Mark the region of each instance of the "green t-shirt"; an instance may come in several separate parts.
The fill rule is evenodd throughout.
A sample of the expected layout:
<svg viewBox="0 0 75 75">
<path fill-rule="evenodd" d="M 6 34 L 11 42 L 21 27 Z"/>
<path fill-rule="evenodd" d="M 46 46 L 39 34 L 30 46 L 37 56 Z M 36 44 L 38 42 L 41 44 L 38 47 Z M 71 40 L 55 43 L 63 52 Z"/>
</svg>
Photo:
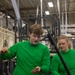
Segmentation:
<svg viewBox="0 0 75 75">
<path fill-rule="evenodd" d="M 71 75 L 75 75 L 75 50 L 69 49 L 68 52 L 61 52 L 63 51 L 60 52 L 69 70 L 71 74 Z M 51 70 L 52 75 L 68 75 L 59 57 L 57 53 L 52 59 Z"/>
<path fill-rule="evenodd" d="M 47 73 L 49 71 L 50 67 L 50 55 L 48 47 L 40 43 L 39 43 L 36 45 L 30 44 L 30 42 L 28 41 L 24 41 L 26 42 L 21 42 L 17 43 L 8 49 L 8 52 L 5 54 L 0 54 L 0 57 L 3 59 L 10 59 L 16 56 L 17 57 L 16 62 L 16 66 L 14 70 L 13 75 L 42 75 L 42 73 Z M 34 74 L 31 72 L 36 66 L 40 66 L 42 69 L 42 71 L 40 73 L 36 74 Z"/>
</svg>

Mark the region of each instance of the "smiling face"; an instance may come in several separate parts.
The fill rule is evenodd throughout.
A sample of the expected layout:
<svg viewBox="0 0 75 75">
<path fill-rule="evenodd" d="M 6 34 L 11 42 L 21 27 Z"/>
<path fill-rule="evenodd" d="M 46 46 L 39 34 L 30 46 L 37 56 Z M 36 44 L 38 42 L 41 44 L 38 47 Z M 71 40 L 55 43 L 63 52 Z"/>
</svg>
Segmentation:
<svg viewBox="0 0 75 75">
<path fill-rule="evenodd" d="M 65 39 L 61 39 L 58 41 L 58 45 L 60 49 L 61 50 L 65 52 L 68 50 L 68 43 Z"/>
<path fill-rule="evenodd" d="M 30 43 L 35 45 L 38 44 L 39 40 L 40 42 L 41 36 L 42 35 L 38 35 L 33 33 L 32 33 L 29 35 L 30 39 Z"/>
</svg>

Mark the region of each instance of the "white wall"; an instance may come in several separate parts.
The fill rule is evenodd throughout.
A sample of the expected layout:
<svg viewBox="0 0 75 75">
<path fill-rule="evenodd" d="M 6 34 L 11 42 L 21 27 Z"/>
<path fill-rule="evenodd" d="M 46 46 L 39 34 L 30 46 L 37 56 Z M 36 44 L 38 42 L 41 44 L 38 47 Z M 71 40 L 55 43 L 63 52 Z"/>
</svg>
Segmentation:
<svg viewBox="0 0 75 75">
<path fill-rule="evenodd" d="M 14 43 L 15 37 L 14 36 L 14 32 L 12 31 L 10 31 L 6 29 L 0 27 L 0 50 L 1 50 L 5 42 L 5 39 L 7 43 L 7 47 L 9 47 L 13 45 Z"/>
</svg>

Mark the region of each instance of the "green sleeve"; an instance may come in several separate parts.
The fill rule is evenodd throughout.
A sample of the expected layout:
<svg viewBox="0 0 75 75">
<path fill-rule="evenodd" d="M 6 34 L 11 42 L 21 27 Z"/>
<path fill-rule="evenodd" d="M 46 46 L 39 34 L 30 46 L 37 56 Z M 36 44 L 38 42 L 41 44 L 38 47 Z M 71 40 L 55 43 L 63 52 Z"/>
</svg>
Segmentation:
<svg viewBox="0 0 75 75">
<path fill-rule="evenodd" d="M 11 52 L 10 51 L 6 51 L 8 52 L 4 54 L 3 53 L 1 54 L 0 52 L 0 58 L 4 60 L 9 59 L 10 59 Z"/>
<path fill-rule="evenodd" d="M 50 68 L 50 53 L 48 48 L 47 47 L 44 51 L 42 61 L 42 67 L 41 65 L 42 73 L 44 73 L 45 74 L 49 72 Z"/>
<path fill-rule="evenodd" d="M 52 59 L 51 66 L 51 74 L 54 75 L 60 75 L 58 72 L 58 59 L 56 54 Z"/>
<path fill-rule="evenodd" d="M 8 49 L 7 53 L 3 54 L 0 53 L 0 58 L 4 60 L 9 59 L 11 59 L 15 57 L 17 52 L 17 44 L 16 44 L 12 46 Z"/>
</svg>

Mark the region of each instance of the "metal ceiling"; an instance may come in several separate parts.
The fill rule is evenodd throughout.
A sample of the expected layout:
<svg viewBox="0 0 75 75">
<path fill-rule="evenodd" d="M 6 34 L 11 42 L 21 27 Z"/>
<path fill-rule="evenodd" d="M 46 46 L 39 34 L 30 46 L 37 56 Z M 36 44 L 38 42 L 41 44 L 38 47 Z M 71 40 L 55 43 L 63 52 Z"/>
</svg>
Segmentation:
<svg viewBox="0 0 75 75">
<path fill-rule="evenodd" d="M 40 0 L 17 0 L 17 3 L 19 8 L 20 14 L 22 18 L 25 18 L 31 15 L 36 15 L 36 9 L 38 5 L 39 7 L 39 15 L 40 13 Z M 58 0 L 43 0 L 43 15 L 46 10 L 50 11 L 50 13 L 54 14 L 58 14 L 59 13 L 57 3 Z M 11 1 L 12 0 L 0 0 L 0 11 L 4 13 L 6 13 L 7 11 L 8 15 L 9 15 L 13 18 L 15 18 L 15 16 L 13 8 Z M 75 0 L 66 0 L 66 9 L 67 13 L 75 13 Z M 60 6 L 60 14 L 63 13 L 65 13 L 65 0 L 59 0 Z M 54 6 L 55 7 L 49 8 L 47 3 L 49 2 L 53 2 Z"/>
<path fill-rule="evenodd" d="M 60 18 L 61 24 L 62 26 L 62 17 L 63 15 L 63 22 L 64 20 L 63 25 L 67 27 L 66 25 L 68 24 L 68 30 L 67 32 L 73 34 L 75 34 L 75 0 L 42 0 L 43 1 L 42 4 L 43 2 L 42 14 L 45 15 L 45 11 L 49 11 L 50 13 L 56 15 L 54 16 L 59 16 L 60 14 Z M 27 18 L 31 16 L 32 17 L 36 17 L 37 7 L 37 5 L 39 9 L 39 13 L 38 11 L 39 15 L 41 15 L 41 1 L 40 3 L 41 0 L 16 0 L 17 2 L 18 7 L 20 12 L 20 15 L 22 19 L 27 22 L 26 19 L 27 21 Z M 16 17 L 13 6 L 11 0 L 0 0 L 0 12 L 5 13 L 3 14 L 7 14 L 13 19 L 17 18 Z M 51 7 L 51 9 L 48 5 L 48 2 L 53 2 L 54 7 Z M 4 15 L 0 13 L 0 17 L 2 15 Z M 67 22 L 65 17 L 65 15 L 67 18 Z M 69 27 L 70 24 L 72 26 Z M 61 14 L 63 13 L 64 15 Z M 12 20 L 11 23 L 13 22 Z M 9 25 L 11 25 L 10 23 Z M 50 26 L 50 23 L 49 24 Z"/>
</svg>

